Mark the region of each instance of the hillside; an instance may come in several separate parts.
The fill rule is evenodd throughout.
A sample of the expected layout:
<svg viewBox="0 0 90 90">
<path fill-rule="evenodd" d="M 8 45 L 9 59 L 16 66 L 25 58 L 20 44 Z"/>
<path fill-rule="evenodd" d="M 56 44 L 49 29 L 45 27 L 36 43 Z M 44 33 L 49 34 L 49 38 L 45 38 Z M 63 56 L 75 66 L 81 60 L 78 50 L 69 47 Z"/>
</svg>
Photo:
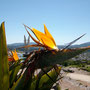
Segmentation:
<svg viewBox="0 0 90 90">
<path fill-rule="evenodd" d="M 8 48 L 12 50 L 19 47 L 24 46 L 24 43 L 14 43 L 12 44 L 8 44 Z M 76 45 L 78 44 L 74 45 L 72 45 L 68 48 L 77 48 L 90 46 L 90 42 L 88 42 L 80 44 Z M 65 47 L 65 45 L 58 45 L 58 48 L 61 49 Z M 34 42 L 31 42 L 30 45 L 35 44 Z M 38 49 L 34 47 L 33 49 L 31 46 L 31 50 L 34 49 Z M 22 48 L 21 50 L 23 50 Z"/>
</svg>

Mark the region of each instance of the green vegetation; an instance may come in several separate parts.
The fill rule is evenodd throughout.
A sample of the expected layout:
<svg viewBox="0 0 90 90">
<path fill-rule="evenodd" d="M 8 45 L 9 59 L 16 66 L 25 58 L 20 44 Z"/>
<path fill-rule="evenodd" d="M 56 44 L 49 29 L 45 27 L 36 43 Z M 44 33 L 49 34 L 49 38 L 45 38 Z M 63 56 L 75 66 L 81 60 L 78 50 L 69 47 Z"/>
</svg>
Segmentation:
<svg viewBox="0 0 90 90">
<path fill-rule="evenodd" d="M 8 90 L 9 86 L 9 72 L 8 59 L 7 51 L 6 40 L 5 31 L 4 22 L 3 22 L 0 27 L 0 89 L 3 90 Z"/>
<path fill-rule="evenodd" d="M 68 67 L 68 66 L 73 67 L 78 67 L 82 69 L 90 72 L 90 60 L 77 60 L 75 61 L 71 59 L 71 60 L 66 61 L 62 63 L 63 66 Z"/>
<path fill-rule="evenodd" d="M 57 79 L 60 73 L 61 69 L 61 67 L 56 64 L 60 64 L 65 61 L 68 63 L 64 63 L 63 64 L 64 66 L 73 65 L 81 66 L 80 62 L 78 61 L 79 62 L 68 61 L 68 59 L 69 59 L 76 56 L 77 55 L 89 49 L 90 49 L 90 47 L 82 48 L 78 49 L 74 49 L 63 51 L 57 50 L 59 51 L 51 50 L 38 50 L 30 52 L 30 54 L 24 59 L 26 60 L 19 59 L 16 50 L 11 54 L 8 52 L 7 47 L 6 41 L 5 30 L 4 22 L 3 22 L 0 27 L 0 90 L 50 90 L 57 81 L 59 79 Z M 56 86 L 57 90 L 60 90 L 60 87 L 57 83 Z M 40 69 L 40 72 L 36 73 L 34 72 Z M 90 70 L 89 66 L 88 68 L 87 66 L 87 70 Z M 83 65 L 85 66 L 84 63 Z M 89 61 L 88 63 L 90 63 Z"/>
<path fill-rule="evenodd" d="M 50 67 L 48 70 L 48 68 L 44 70 L 44 73 L 42 70 L 38 73 L 34 75 L 34 73 L 36 70 L 36 66 L 37 65 L 33 64 L 37 62 L 35 61 L 31 63 L 30 62 L 29 59 L 26 58 L 25 61 L 29 61 L 29 62 L 24 63 L 20 62 L 23 61 L 19 59 L 18 61 L 9 61 L 8 60 L 7 46 L 6 44 L 5 29 L 4 22 L 3 22 L 0 27 L 0 90 L 25 90 L 23 89 L 28 90 L 43 90 L 41 89 L 45 90 L 48 89 L 46 90 L 50 90 L 55 82 L 57 81 L 57 78 L 60 72 L 61 68 L 57 67 L 57 69 L 53 69 L 53 67 Z M 59 87 L 61 86 L 56 85 L 56 86 L 58 89 L 59 90 Z M 10 55 L 12 57 L 11 59 L 13 60 L 14 58 Z M 26 69 L 24 72 L 25 67 Z M 16 52 L 15 55 L 16 57 Z M 35 56 L 37 57 L 36 54 Z M 19 74 L 17 73 L 20 72 Z M 21 73 L 20 71 L 21 69 Z"/>
<path fill-rule="evenodd" d="M 90 72 L 90 65 L 85 65 L 85 67 L 80 68 L 84 70 L 85 70 L 89 72 Z"/>
</svg>

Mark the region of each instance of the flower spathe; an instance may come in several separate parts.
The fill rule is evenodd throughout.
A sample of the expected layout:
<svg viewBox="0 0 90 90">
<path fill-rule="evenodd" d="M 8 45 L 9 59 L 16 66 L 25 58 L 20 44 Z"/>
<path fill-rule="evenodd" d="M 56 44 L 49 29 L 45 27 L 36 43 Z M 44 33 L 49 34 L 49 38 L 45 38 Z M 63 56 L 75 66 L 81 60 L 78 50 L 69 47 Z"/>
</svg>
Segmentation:
<svg viewBox="0 0 90 90">
<path fill-rule="evenodd" d="M 25 28 L 26 28 L 26 27 L 30 29 L 34 34 L 38 40 L 37 40 L 31 36 L 31 35 L 28 31 L 27 29 L 26 29 L 29 35 L 33 40 L 33 41 L 37 43 L 36 46 L 40 46 L 45 48 L 49 50 L 54 50 L 58 51 L 58 48 L 57 47 L 54 39 L 50 33 L 44 23 L 44 33 L 43 33 L 38 30 L 34 28 L 32 28 L 32 29 L 25 25 L 24 24 Z M 33 46 L 33 45 L 32 44 L 32 46 Z M 34 44 L 34 46 L 35 46 L 35 45 Z"/>
</svg>

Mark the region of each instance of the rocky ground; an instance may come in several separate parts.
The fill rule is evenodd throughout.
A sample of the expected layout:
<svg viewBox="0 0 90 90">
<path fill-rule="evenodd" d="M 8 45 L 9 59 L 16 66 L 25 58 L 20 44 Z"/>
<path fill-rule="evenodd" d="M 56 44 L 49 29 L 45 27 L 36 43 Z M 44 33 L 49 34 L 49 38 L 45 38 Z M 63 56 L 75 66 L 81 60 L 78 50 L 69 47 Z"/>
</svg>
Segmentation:
<svg viewBox="0 0 90 90">
<path fill-rule="evenodd" d="M 63 78 L 58 82 L 60 84 L 61 88 L 61 90 L 90 90 L 90 72 L 85 71 L 78 68 L 66 67 L 67 68 L 63 68 L 61 72 Z"/>
</svg>

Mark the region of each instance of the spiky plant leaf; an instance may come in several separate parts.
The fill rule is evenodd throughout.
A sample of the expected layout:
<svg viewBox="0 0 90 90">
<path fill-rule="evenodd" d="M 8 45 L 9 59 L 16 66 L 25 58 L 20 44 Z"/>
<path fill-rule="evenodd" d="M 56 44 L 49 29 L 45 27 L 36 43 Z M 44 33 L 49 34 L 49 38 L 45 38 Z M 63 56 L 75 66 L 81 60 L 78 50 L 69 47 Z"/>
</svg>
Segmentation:
<svg viewBox="0 0 90 90">
<path fill-rule="evenodd" d="M 9 86 L 9 70 L 8 61 L 7 48 L 6 42 L 5 29 L 4 22 L 3 22 L 0 27 L 0 89 L 3 90 L 8 90 Z"/>
</svg>

